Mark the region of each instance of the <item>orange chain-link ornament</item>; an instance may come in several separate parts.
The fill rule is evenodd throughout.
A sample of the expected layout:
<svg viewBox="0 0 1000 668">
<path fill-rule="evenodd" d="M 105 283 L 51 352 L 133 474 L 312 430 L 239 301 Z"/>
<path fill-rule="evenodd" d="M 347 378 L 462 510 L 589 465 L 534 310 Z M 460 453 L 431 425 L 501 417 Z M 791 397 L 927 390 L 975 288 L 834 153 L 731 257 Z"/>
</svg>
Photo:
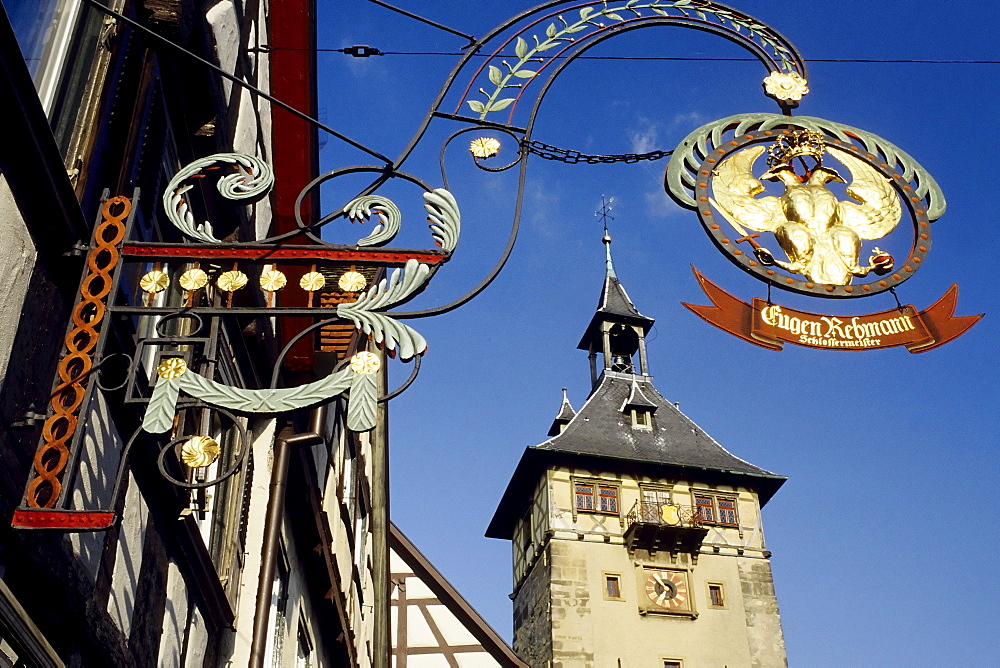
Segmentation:
<svg viewBox="0 0 1000 668">
<path fill-rule="evenodd" d="M 66 353 L 60 361 L 57 370 L 59 381 L 54 390 L 50 401 L 52 413 L 46 420 L 42 430 L 41 443 L 32 461 L 35 475 L 26 488 L 26 503 L 29 507 L 52 508 L 57 502 L 62 489 L 61 477 L 69 457 L 69 444 L 77 428 L 79 412 L 85 396 L 85 381 L 93 366 L 93 356 L 99 337 L 99 328 L 105 316 L 107 298 L 112 288 L 111 273 L 119 261 L 120 256 L 118 247 L 125 235 L 125 221 L 131 209 L 131 203 L 127 197 L 117 196 L 106 201 L 102 208 L 103 219 L 95 231 L 95 246 L 87 256 L 87 273 L 81 284 L 80 296 L 72 312 L 72 328 L 65 337 Z"/>
</svg>

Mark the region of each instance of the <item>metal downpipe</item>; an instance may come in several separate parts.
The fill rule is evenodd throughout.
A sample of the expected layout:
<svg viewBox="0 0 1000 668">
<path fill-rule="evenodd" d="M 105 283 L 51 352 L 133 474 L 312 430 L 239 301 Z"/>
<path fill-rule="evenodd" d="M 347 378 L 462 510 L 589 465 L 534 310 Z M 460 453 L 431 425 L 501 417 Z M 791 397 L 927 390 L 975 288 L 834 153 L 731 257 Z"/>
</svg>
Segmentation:
<svg viewBox="0 0 1000 668">
<path fill-rule="evenodd" d="M 312 410 L 310 431 L 292 435 L 287 428 L 276 438 L 262 544 L 261 561 L 255 608 L 253 632 L 249 665 L 253 668 L 263 668 L 268 639 L 268 624 L 283 511 L 291 448 L 298 446 L 311 446 L 324 442 L 323 433 L 326 420 L 326 405 Z"/>
</svg>

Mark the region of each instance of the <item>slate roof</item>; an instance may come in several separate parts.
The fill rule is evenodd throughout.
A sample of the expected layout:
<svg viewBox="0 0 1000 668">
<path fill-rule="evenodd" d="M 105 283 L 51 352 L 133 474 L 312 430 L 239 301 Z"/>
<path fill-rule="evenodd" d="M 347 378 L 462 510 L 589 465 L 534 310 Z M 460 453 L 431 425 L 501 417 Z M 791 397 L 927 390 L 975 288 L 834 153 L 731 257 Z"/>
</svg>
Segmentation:
<svg viewBox="0 0 1000 668">
<path fill-rule="evenodd" d="M 757 492 L 762 507 L 787 479 L 754 465 L 731 454 L 657 391 L 650 376 L 605 370 L 584 406 L 574 415 L 565 394 L 562 407 L 549 432 L 550 440 L 525 449 L 486 533 L 487 537 L 510 539 L 516 521 L 522 516 L 541 473 L 550 466 L 565 465 L 613 471 L 643 467 L 650 474 L 655 467 L 662 473 L 688 475 L 704 482 L 725 482 L 752 488 Z M 610 250 L 611 239 L 605 231 L 606 275 L 597 310 L 578 347 L 587 351 L 600 340 L 602 323 L 609 322 L 639 325 L 645 333 L 655 321 L 639 313 L 616 276 Z M 633 428 L 629 407 L 645 408 L 653 413 L 651 428 Z"/>
<path fill-rule="evenodd" d="M 763 507 L 787 478 L 756 466 L 730 453 L 656 390 L 651 377 L 606 371 L 594 392 L 561 433 L 538 445 L 526 448 L 486 533 L 488 537 L 509 539 L 515 522 L 522 515 L 538 477 L 549 466 L 571 462 L 581 468 L 604 468 L 611 471 L 651 465 L 708 481 L 725 482 L 749 487 L 757 491 Z M 633 428 L 630 415 L 621 411 L 635 389 L 655 406 L 652 429 Z"/>
<path fill-rule="evenodd" d="M 559 413 L 555 417 L 547 435 L 554 436 L 560 433 L 562 425 L 567 424 L 575 417 L 576 413 L 568 399 L 567 394 L 567 388 L 563 388 L 563 398 Z"/>
<path fill-rule="evenodd" d="M 588 400 L 562 433 L 533 448 L 579 454 L 589 454 L 618 459 L 768 476 L 773 474 L 731 454 L 657 391 L 651 381 L 651 377 L 605 371 L 600 383 Z M 652 430 L 632 428 L 630 416 L 621 410 L 632 395 L 635 389 L 656 407 Z"/>
<path fill-rule="evenodd" d="M 655 320 L 641 314 L 635 307 L 624 288 L 619 281 L 615 272 L 610 251 L 610 237 L 606 236 L 604 241 L 606 248 L 606 275 L 596 311 L 577 348 L 588 350 L 590 342 L 598 334 L 600 323 L 607 321 L 640 325 L 646 332 L 653 324 Z"/>
</svg>

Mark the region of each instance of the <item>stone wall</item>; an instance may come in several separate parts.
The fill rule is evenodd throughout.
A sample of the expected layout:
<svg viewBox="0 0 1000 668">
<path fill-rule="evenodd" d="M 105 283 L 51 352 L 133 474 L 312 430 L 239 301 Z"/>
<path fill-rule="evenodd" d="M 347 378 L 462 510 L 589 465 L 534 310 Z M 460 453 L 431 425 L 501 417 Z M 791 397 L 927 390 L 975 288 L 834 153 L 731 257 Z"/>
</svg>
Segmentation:
<svg viewBox="0 0 1000 668">
<path fill-rule="evenodd" d="M 738 559 L 739 571 L 746 619 L 747 633 L 753 666 L 767 667 L 788 665 L 770 563 L 763 560 Z"/>
<path fill-rule="evenodd" d="M 514 597 L 514 625 L 515 633 L 513 647 L 515 653 L 533 668 L 545 668 L 553 656 L 553 648 L 551 630 L 551 611 L 549 582 L 551 574 L 549 547 L 537 560 Z"/>
</svg>

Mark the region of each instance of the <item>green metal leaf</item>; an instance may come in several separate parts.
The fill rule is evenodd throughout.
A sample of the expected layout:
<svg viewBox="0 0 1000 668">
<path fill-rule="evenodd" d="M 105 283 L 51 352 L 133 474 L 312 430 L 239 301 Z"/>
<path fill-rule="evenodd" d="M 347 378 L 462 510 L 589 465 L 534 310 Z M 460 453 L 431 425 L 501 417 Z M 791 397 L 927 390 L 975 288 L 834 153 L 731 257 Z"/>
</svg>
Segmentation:
<svg viewBox="0 0 1000 668">
<path fill-rule="evenodd" d="M 143 429 L 150 433 L 165 433 L 172 429 L 179 392 L 179 383 L 177 379 L 166 379 L 157 377 L 157 381 L 143 419 Z"/>
<path fill-rule="evenodd" d="M 549 25 L 546 29 L 546 33 L 547 37 L 551 38 L 555 36 L 557 32 L 557 28 L 554 23 Z"/>
<path fill-rule="evenodd" d="M 376 374 L 355 374 L 352 379 L 348 405 L 347 425 L 350 430 L 357 432 L 367 431 L 375 427 L 377 423 L 377 402 L 378 390 Z"/>
<path fill-rule="evenodd" d="M 494 66 L 490 65 L 489 68 L 489 80 L 495 85 L 500 85 L 503 75 L 500 69 Z"/>
<path fill-rule="evenodd" d="M 482 102 L 475 100 L 469 100 L 468 104 L 474 113 L 484 113 L 486 109 L 485 110 L 485 106 Z"/>
<path fill-rule="evenodd" d="M 496 101 L 489 105 L 488 111 L 499 111 L 504 109 L 511 105 L 515 100 L 515 98 L 504 98 Z"/>
<path fill-rule="evenodd" d="M 527 53 L 528 49 L 528 44 L 523 38 L 519 37 L 518 38 L 515 45 L 515 53 L 517 57 L 523 59 Z"/>
<path fill-rule="evenodd" d="M 591 7 L 585 7 L 580 10 L 580 16 L 581 20 L 587 20 L 589 16 L 593 15 L 594 9 Z"/>
<path fill-rule="evenodd" d="M 530 70 L 525 70 L 521 69 L 523 70 L 518 70 L 513 72 L 514 76 L 521 78 L 525 78 L 525 79 L 534 77 L 538 72 Z"/>
<path fill-rule="evenodd" d="M 625 20 L 618 14 L 609 12 L 605 14 L 605 16 L 610 19 L 620 21 Z"/>
<path fill-rule="evenodd" d="M 551 49 L 559 45 L 559 43 L 554 41 L 547 41 L 536 46 L 535 50 L 540 52 Z"/>
<path fill-rule="evenodd" d="M 674 5 L 676 7 L 684 6 L 689 5 L 691 4 L 691 0 L 675 0 Z"/>
<path fill-rule="evenodd" d="M 669 16 L 668 12 L 659 7 L 654 6 L 650 8 L 657 14 L 664 16 Z"/>
<path fill-rule="evenodd" d="M 443 189 L 437 189 L 424 193 L 425 206 L 428 216 L 427 220 L 435 243 L 448 252 L 453 251 L 457 247 L 461 226 L 461 215 L 457 202 L 451 193 Z"/>
</svg>

